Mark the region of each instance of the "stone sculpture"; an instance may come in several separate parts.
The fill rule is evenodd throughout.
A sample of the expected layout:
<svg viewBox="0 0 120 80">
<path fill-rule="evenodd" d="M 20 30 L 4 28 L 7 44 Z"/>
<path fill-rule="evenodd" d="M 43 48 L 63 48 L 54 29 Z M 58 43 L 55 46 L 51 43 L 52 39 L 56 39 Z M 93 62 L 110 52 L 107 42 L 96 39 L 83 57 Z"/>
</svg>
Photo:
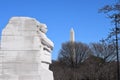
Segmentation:
<svg viewBox="0 0 120 80">
<path fill-rule="evenodd" d="M 47 38 L 46 34 L 47 30 L 47 26 L 46 25 L 39 22 L 36 19 L 27 17 L 12 17 L 9 22 L 5 28 L 3 29 L 1 38 L 1 42 L 0 59 L 0 80 L 53 80 L 53 75 L 52 71 L 49 70 L 49 64 L 51 64 L 51 54 L 53 47 L 54 46 L 52 41 Z"/>
</svg>

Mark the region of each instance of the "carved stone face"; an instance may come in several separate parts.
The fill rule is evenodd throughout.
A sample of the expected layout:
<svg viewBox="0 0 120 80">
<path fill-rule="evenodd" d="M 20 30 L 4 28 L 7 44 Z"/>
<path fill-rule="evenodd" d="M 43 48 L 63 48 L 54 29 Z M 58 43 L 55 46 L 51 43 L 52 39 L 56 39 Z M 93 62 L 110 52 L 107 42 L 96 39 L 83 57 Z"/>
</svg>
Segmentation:
<svg viewBox="0 0 120 80">
<path fill-rule="evenodd" d="M 47 74 L 49 65 L 51 62 L 51 54 L 53 47 L 53 42 L 49 39 L 47 37 L 45 33 L 47 32 L 47 26 L 44 24 L 39 23 L 39 22 L 34 19 L 26 17 L 13 17 L 9 22 L 7 26 L 3 31 L 2 34 L 1 47 L 0 56 L 5 56 L 1 58 L 0 59 L 0 60 L 4 60 L 2 62 L 3 68 L 8 68 L 6 69 L 2 69 L 5 75 L 6 74 L 18 75 L 31 74 L 36 74 L 41 73 L 38 75 L 42 74 L 41 71 L 41 69 L 45 69 Z M 38 80 L 38 79 L 32 79 L 31 77 L 31 80 Z M 39 33 L 37 33 L 37 30 L 39 30 Z M 42 80 L 40 78 L 39 80 Z M 18 80 L 20 79 L 15 79 Z M 27 80 L 29 80 L 28 78 Z M 51 80 L 50 78 L 49 80 Z"/>
</svg>

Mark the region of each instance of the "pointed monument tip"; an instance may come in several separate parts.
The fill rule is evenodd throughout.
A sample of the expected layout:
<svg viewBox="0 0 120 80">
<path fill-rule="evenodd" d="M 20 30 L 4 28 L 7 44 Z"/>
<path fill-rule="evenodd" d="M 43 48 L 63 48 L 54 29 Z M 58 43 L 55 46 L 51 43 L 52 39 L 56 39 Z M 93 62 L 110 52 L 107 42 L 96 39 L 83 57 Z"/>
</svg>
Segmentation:
<svg viewBox="0 0 120 80">
<path fill-rule="evenodd" d="M 72 26 L 71 31 L 74 31 L 73 27 Z"/>
</svg>

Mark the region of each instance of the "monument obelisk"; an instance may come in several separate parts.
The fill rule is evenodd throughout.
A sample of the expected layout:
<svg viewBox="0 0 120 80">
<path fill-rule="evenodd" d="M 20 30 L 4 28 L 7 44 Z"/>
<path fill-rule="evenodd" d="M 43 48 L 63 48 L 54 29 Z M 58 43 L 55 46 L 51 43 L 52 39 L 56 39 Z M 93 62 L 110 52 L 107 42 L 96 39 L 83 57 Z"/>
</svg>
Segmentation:
<svg viewBox="0 0 120 80">
<path fill-rule="evenodd" d="M 75 60 L 76 56 L 75 49 L 75 43 L 74 45 L 75 39 L 75 35 L 74 30 L 75 29 L 71 28 L 70 33 L 70 41 L 73 47 L 72 46 L 73 56 L 72 56 L 74 63 L 76 59 Z"/>
<path fill-rule="evenodd" d="M 70 33 L 70 41 L 73 42 L 75 41 L 75 35 L 74 30 L 75 29 L 71 28 Z"/>
</svg>

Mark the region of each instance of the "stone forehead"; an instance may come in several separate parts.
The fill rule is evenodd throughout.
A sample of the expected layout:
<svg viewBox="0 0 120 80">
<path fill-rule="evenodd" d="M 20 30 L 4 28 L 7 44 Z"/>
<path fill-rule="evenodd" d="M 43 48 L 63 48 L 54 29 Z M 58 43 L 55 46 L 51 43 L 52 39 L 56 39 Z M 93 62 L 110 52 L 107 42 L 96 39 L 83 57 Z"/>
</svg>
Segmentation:
<svg viewBox="0 0 120 80">
<path fill-rule="evenodd" d="M 41 28 L 46 28 L 47 30 L 47 28 L 46 24 L 41 23 L 34 18 L 28 17 L 13 17 L 8 21 L 12 21 L 10 22 L 15 21 L 27 21 L 25 20 L 35 21 L 36 25 Z"/>
</svg>

